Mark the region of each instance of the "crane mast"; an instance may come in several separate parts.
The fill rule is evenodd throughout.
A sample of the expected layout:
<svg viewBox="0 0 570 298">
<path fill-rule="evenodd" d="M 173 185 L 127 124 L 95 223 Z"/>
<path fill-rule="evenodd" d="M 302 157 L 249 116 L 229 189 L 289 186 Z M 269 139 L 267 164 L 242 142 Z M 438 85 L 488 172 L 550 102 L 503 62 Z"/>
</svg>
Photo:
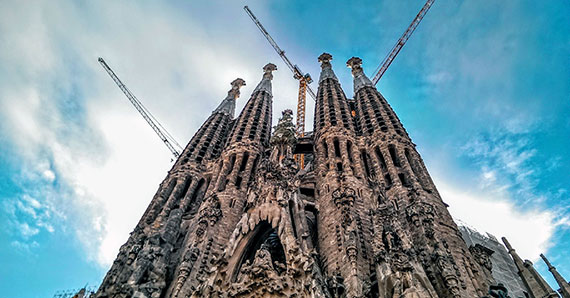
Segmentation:
<svg viewBox="0 0 570 298">
<path fill-rule="evenodd" d="M 434 2 L 436 0 L 427 0 L 427 1 L 404 33 L 390 52 L 378 67 L 372 80 L 373 84 L 377 84 L 380 79 L 386 71 L 397 55 L 415 30 L 419 24 Z"/>
<path fill-rule="evenodd" d="M 98 60 L 104 69 L 106 71 L 116 84 L 126 96 L 131 103 L 142 116 L 164 143 L 174 156 L 175 158 L 179 157 L 182 150 L 181 146 L 174 139 L 166 130 L 136 97 L 117 76 L 104 60 L 101 56 Z"/>
<path fill-rule="evenodd" d="M 304 74 L 298 66 L 293 64 L 288 58 L 285 53 L 278 45 L 249 8 L 248 6 L 244 6 L 245 11 L 281 58 L 286 65 L 293 73 L 293 77 L 299 81 L 299 87 L 297 108 L 296 127 L 296 134 L 298 138 L 303 137 L 305 129 L 306 94 L 308 92 L 311 97 L 316 101 L 316 95 L 309 85 L 313 80 L 309 74 Z M 294 156 L 302 169 L 304 166 L 304 154 L 299 154 Z"/>
</svg>

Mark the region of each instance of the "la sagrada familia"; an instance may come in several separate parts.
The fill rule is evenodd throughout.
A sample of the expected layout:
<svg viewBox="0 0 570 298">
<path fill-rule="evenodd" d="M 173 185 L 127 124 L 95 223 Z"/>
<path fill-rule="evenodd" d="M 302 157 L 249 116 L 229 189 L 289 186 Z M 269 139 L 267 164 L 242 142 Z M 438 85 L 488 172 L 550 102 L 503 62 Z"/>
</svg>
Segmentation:
<svg viewBox="0 0 570 298">
<path fill-rule="evenodd" d="M 504 286 L 496 284 L 489 261 L 491 251 L 479 246 L 467 246 L 436 188 L 414 144 L 389 104 L 363 72 L 361 59 L 354 57 L 347 62 L 354 77 L 354 99 L 347 98 L 331 66 L 332 55 L 325 53 L 318 58 L 322 69 L 318 83 L 313 132 L 297 139 L 291 110 L 286 110 L 272 132 L 272 80 L 276 65 L 266 64 L 263 76 L 238 117 L 234 119 L 236 100 L 245 81 L 241 79 L 234 80 L 228 95 L 207 119 L 190 141 L 160 186 L 149 206 L 120 252 L 95 296 L 105 297 L 363 297 L 400 298 L 506 297 Z M 543 297 L 558 297 L 556 293 L 545 291 Z M 300 167 L 299 157 L 302 153 L 305 166 Z"/>
</svg>

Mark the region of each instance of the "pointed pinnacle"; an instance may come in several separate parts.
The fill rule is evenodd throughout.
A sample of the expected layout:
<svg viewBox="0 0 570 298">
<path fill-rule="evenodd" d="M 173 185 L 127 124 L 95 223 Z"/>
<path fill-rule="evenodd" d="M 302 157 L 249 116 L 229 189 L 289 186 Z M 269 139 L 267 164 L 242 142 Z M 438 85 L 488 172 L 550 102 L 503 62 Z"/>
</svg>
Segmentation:
<svg viewBox="0 0 570 298">
<path fill-rule="evenodd" d="M 555 268 L 548 260 L 545 256 L 544 254 L 540 254 L 540 256 L 546 264 L 549 270 L 551 269 L 555 269 Z"/>
<path fill-rule="evenodd" d="M 358 69 L 362 69 L 361 64 L 362 66 L 362 59 L 358 57 L 352 57 L 346 62 L 347 66 L 347 67 L 351 68 L 353 73 L 354 73 L 354 71 Z"/>
<path fill-rule="evenodd" d="M 505 237 L 503 237 L 501 238 L 503 242 L 509 251 L 509 252 L 514 250 L 508 241 Z"/>
<path fill-rule="evenodd" d="M 241 87 L 246 85 L 246 81 L 240 78 L 238 78 L 231 82 L 232 89 L 229 92 L 228 90 L 228 95 L 233 95 L 233 98 L 236 99 L 239 97 L 240 93 L 240 89 Z"/>
<path fill-rule="evenodd" d="M 326 53 L 322 53 L 318 58 L 318 60 L 322 65 L 329 64 L 332 59 L 332 55 L 328 53 L 324 52 Z"/>
<path fill-rule="evenodd" d="M 270 78 L 272 79 L 272 72 L 278 69 L 276 65 L 272 63 L 267 63 L 263 68 L 264 72 L 269 75 L 271 76 Z"/>
</svg>

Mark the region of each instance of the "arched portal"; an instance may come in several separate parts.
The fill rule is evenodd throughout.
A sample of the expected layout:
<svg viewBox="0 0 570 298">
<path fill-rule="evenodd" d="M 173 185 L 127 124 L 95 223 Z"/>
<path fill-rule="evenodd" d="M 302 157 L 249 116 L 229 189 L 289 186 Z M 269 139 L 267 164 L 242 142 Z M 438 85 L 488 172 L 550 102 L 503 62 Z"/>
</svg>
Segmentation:
<svg viewBox="0 0 570 298">
<path fill-rule="evenodd" d="M 271 270 L 275 271 L 280 276 L 286 269 L 286 258 L 284 249 L 280 239 L 279 238 L 277 229 L 271 227 L 271 225 L 266 221 L 261 221 L 256 228 L 252 231 L 253 235 L 249 240 L 242 253 L 232 277 L 233 282 L 241 280 L 241 275 L 248 273 L 252 270 L 258 269 Z"/>
</svg>

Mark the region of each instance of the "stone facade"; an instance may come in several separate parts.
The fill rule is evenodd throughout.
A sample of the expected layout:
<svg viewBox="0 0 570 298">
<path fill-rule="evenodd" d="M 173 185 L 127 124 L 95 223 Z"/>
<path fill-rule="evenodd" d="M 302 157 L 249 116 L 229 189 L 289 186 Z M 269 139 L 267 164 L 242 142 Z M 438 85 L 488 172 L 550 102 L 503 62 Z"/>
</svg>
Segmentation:
<svg viewBox="0 0 570 298">
<path fill-rule="evenodd" d="M 488 262 L 489 253 L 483 249 L 468 248 L 439 194 L 416 148 L 391 107 L 362 71 L 360 58 L 351 58 L 347 63 L 354 76 L 354 99 L 348 99 L 332 69 L 332 56 L 325 53 L 318 58 L 322 68 L 316 100 L 314 131 L 296 139 L 291 110 L 285 111 L 271 135 L 273 64 L 265 65 L 263 76 L 240 115 L 234 120 L 235 101 L 244 82 L 240 79 L 234 81 L 227 97 L 199 129 L 164 180 L 148 208 L 120 252 L 95 297 L 438 297 L 442 298 L 481 297 L 489 293 L 503 293 L 500 286 L 487 291 L 494 282 Z M 301 170 L 294 158 L 296 154 L 305 154 L 306 165 Z"/>
</svg>

